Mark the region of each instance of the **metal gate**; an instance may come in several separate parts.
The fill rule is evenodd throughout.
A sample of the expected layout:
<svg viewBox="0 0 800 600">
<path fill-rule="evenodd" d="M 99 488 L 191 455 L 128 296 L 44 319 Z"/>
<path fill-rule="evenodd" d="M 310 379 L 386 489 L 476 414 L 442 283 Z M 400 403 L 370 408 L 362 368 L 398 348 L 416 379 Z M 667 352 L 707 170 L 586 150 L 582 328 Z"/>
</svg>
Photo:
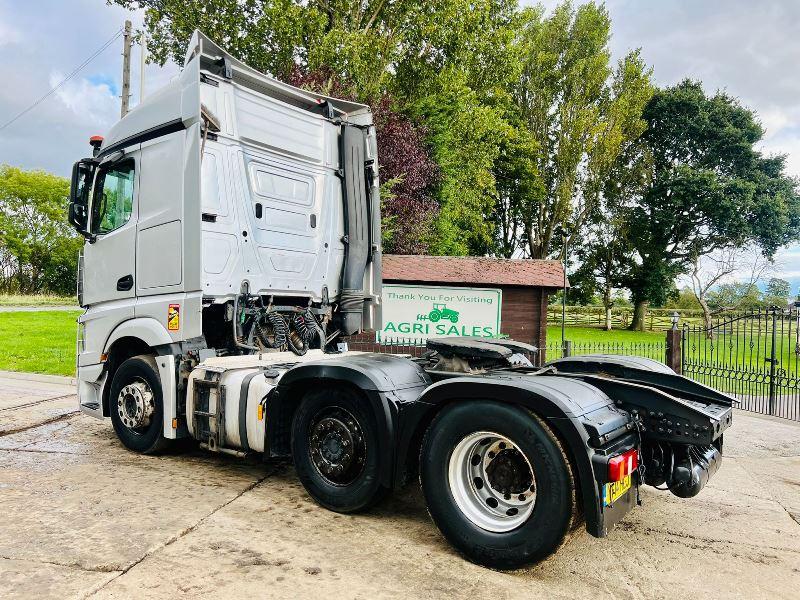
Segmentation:
<svg viewBox="0 0 800 600">
<path fill-rule="evenodd" d="M 796 306 L 789 309 L 763 309 L 714 318 L 710 328 L 703 325 L 683 324 L 681 358 L 683 375 L 734 396 L 740 400 L 739 407 L 746 410 L 800 421 L 800 380 L 798 366 L 800 362 L 800 309 Z"/>
</svg>

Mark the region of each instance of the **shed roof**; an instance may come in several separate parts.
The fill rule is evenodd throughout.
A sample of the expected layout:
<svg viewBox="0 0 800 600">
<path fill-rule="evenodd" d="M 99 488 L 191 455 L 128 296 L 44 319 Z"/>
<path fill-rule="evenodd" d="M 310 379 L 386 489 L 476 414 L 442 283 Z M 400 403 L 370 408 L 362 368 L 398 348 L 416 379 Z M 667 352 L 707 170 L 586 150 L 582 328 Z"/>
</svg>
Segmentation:
<svg viewBox="0 0 800 600">
<path fill-rule="evenodd" d="M 564 273 L 562 264 L 555 260 L 519 259 L 509 259 L 478 257 L 423 256 L 413 255 L 390 255 L 383 255 L 383 280 L 388 281 L 399 281 L 472 285 L 518 286 L 560 288 L 564 285 Z"/>
</svg>

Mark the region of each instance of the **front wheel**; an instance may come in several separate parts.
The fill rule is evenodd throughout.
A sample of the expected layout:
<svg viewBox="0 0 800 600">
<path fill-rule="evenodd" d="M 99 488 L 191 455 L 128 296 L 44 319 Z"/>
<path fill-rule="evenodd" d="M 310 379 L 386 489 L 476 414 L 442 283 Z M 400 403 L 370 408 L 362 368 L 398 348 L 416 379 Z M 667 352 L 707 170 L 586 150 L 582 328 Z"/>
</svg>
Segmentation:
<svg viewBox="0 0 800 600">
<path fill-rule="evenodd" d="M 168 440 L 163 437 L 163 405 L 161 384 L 154 358 L 148 355 L 140 355 L 125 360 L 116 371 L 112 380 L 109 398 L 111 418 L 116 434 L 125 447 L 136 452 L 146 454 L 156 453 L 168 444 Z"/>
<path fill-rule="evenodd" d="M 473 562 L 492 568 L 513 569 L 543 560 L 560 546 L 577 517 L 574 481 L 568 460 L 558 440 L 542 420 L 523 408 L 487 401 L 456 403 L 444 409 L 433 422 L 426 433 L 421 452 L 421 483 L 431 517 L 448 541 Z"/>
</svg>

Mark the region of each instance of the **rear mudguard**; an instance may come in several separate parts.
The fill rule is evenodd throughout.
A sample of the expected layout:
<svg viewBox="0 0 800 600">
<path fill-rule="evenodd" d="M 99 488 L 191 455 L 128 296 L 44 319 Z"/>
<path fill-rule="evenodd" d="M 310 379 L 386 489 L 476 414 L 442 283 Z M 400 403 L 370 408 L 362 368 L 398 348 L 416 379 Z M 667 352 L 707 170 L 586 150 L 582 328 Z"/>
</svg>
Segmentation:
<svg viewBox="0 0 800 600">
<path fill-rule="evenodd" d="M 400 415 L 418 399 L 423 390 L 431 384 L 431 380 L 422 368 L 407 358 L 394 354 L 361 354 L 343 355 L 337 358 L 306 362 L 292 368 L 281 378 L 278 386 L 269 399 L 266 437 L 269 456 L 286 456 L 290 454 L 291 424 L 295 409 L 306 392 L 319 386 L 344 385 L 359 391 L 365 398 L 374 418 L 381 444 L 378 449 L 382 464 L 387 466 L 381 473 L 382 483 L 387 487 L 395 487 L 396 475 L 398 430 L 401 426 L 403 419 Z"/>
<path fill-rule="evenodd" d="M 489 400 L 518 405 L 529 409 L 544 419 L 564 444 L 577 473 L 578 485 L 588 532 L 597 537 L 604 537 L 615 523 L 631 509 L 635 502 L 635 490 L 612 507 L 603 507 L 601 490 L 606 474 L 608 456 L 638 446 L 639 440 L 628 413 L 616 408 L 612 400 L 601 390 L 580 380 L 554 376 L 538 377 L 527 375 L 498 374 L 482 377 L 459 377 L 443 380 L 429 387 L 419 398 L 419 403 L 427 409 L 427 414 L 417 415 L 419 422 L 426 424 L 443 405 L 454 401 Z M 409 439 L 400 439 L 401 445 L 410 443 Z M 407 426 L 403 430 L 414 429 Z"/>
</svg>

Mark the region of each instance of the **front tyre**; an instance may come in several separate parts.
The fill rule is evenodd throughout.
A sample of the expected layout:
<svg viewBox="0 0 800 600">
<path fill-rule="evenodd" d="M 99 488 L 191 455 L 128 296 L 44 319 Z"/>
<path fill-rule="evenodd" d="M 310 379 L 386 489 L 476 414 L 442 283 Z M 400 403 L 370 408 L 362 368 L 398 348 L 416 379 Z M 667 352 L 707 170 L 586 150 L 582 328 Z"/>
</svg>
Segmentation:
<svg viewBox="0 0 800 600">
<path fill-rule="evenodd" d="M 317 503 L 335 512 L 350 513 L 361 511 L 375 503 L 386 491 L 380 482 L 381 464 L 378 446 L 378 435 L 373 416 L 369 414 L 357 395 L 347 390 L 338 388 L 329 388 L 309 392 L 303 399 L 295 414 L 292 424 L 292 454 L 297 475 L 307 491 Z"/>
<path fill-rule="evenodd" d="M 541 419 L 522 408 L 488 401 L 456 403 L 444 409 L 433 422 L 426 433 L 421 450 L 421 483 L 431 517 L 447 540 L 471 561 L 491 568 L 512 569 L 538 562 L 552 554 L 561 544 L 577 517 L 574 481 L 568 460 L 558 440 Z"/>
<path fill-rule="evenodd" d="M 163 401 L 160 379 L 154 358 L 148 355 L 140 355 L 125 360 L 116 371 L 112 380 L 109 398 L 109 407 L 114 428 L 119 439 L 127 448 L 138 453 L 151 454 L 161 450 L 169 443 L 163 436 Z"/>
</svg>

